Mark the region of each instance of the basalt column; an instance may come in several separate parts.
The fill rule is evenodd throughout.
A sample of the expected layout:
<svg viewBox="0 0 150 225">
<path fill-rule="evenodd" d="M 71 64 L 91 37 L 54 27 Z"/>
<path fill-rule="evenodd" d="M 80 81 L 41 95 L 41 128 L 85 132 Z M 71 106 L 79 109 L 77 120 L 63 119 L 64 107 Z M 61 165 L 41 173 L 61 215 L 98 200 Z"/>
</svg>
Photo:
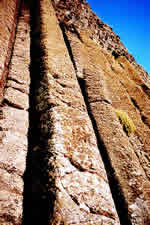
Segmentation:
<svg viewBox="0 0 150 225">
<path fill-rule="evenodd" d="M 8 68 L 12 51 L 13 46 L 15 37 L 16 26 L 18 17 L 18 14 L 20 6 L 20 0 L 1 0 L 0 3 L 0 22 L 1 20 L 0 27 L 0 102 L 2 102 L 3 97 L 3 93 L 4 87 L 6 83 L 6 79 L 8 72 Z"/>
<path fill-rule="evenodd" d="M 137 151 L 144 151 L 143 145 L 139 143 L 137 136 L 138 132 L 129 136 L 126 133 L 119 121 L 115 113 L 117 106 L 128 112 L 133 118 L 139 116 L 137 111 L 135 111 L 135 107 L 129 97 L 132 93 L 129 84 L 128 87 L 131 92 L 127 92 L 125 88 L 122 88 L 117 74 L 111 69 L 110 61 L 114 67 L 117 64 L 109 52 L 103 49 L 96 43 L 90 39 L 88 32 L 78 29 L 80 39 L 73 33 L 65 31 L 65 26 L 64 31 L 70 47 L 78 78 L 87 107 L 97 138 L 100 150 L 107 173 L 109 178 L 110 186 L 120 219 L 122 225 L 131 224 L 137 225 L 142 224 L 148 225 L 150 223 L 149 206 L 149 198 L 146 193 L 148 188 L 150 185 L 148 174 L 149 168 L 147 162 L 147 174 L 144 169 L 139 157 L 137 157 Z M 121 76 L 122 82 L 128 81 L 128 74 Z M 135 88 L 136 84 L 134 84 L 132 80 L 132 87 Z M 139 118 L 140 123 L 136 126 L 143 126 Z M 145 127 L 148 136 L 149 130 Z M 142 187 L 147 186 L 146 190 Z M 129 76 L 132 76 L 131 71 Z M 144 153 L 142 157 L 144 158 Z"/>
<path fill-rule="evenodd" d="M 49 198 L 49 207 L 51 210 L 49 216 L 49 224 L 86 224 L 119 224 L 118 218 L 109 187 L 105 170 L 97 147 L 96 140 L 90 119 L 89 119 L 83 97 L 78 84 L 73 66 L 66 47 L 63 36 L 50 1 L 46 0 L 40 0 L 41 40 L 40 44 L 41 50 L 41 58 L 42 62 L 40 80 L 36 90 L 36 111 L 40 118 L 40 138 L 38 146 L 33 147 L 34 152 L 44 155 L 43 162 L 43 174 L 48 177 L 47 183 L 43 184 L 43 189 L 48 193 L 44 196 Z"/>
<path fill-rule="evenodd" d="M 29 14 L 29 10 L 27 5 L 23 3 L 21 8 L 21 12 L 19 16 L 19 21 L 17 26 L 16 37 L 13 50 L 10 64 L 9 69 L 7 82 L 5 88 L 4 100 L 3 100 L 1 109 L 0 126 L 0 156 L 1 160 L 0 165 L 0 224 L 9 225 L 18 225 L 22 223 L 23 201 L 23 189 L 24 187 L 23 176 L 26 165 L 26 157 L 28 146 L 27 140 L 28 126 L 28 115 L 29 101 L 28 99 L 30 80 L 29 66 L 30 62 L 30 37 Z"/>
</svg>

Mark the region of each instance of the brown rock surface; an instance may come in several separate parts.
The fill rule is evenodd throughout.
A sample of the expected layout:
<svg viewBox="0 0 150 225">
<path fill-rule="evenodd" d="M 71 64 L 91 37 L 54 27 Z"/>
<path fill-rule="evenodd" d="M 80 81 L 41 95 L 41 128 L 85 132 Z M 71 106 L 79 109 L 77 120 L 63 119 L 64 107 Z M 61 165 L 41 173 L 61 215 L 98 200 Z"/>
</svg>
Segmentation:
<svg viewBox="0 0 150 225">
<path fill-rule="evenodd" d="M 52 0 L 53 5 L 56 10 L 56 14 L 60 23 L 73 33 L 77 35 L 81 39 L 80 35 L 82 30 L 87 32 L 89 36 L 90 40 L 92 40 L 112 54 L 115 57 L 123 56 L 132 63 L 133 67 L 140 71 L 142 77 L 146 82 L 149 78 L 148 79 L 148 74 L 143 68 L 143 67 L 138 65 L 133 57 L 128 51 L 120 40 L 120 37 L 113 32 L 112 28 L 105 24 L 103 22 L 95 13 L 93 13 L 88 3 L 84 0 L 73 0 L 75 1 L 69 0 Z"/>
<path fill-rule="evenodd" d="M 148 75 L 144 69 L 136 63 L 132 56 L 121 42 L 119 37 L 93 13 L 85 0 L 36 0 L 30 1 L 8 0 L 0 2 L 0 16 L 2 20 L 0 27 L 1 32 L 0 59 L 0 101 L 2 102 L 0 110 L 0 225 L 28 225 L 32 222 L 37 225 L 81 225 L 150 225 L 150 87 Z M 117 116 L 114 110 L 120 110 L 127 113 L 134 123 L 135 131 L 129 134 Z"/>
<path fill-rule="evenodd" d="M 138 73 L 130 63 L 124 58 L 122 56 L 120 60 L 115 61 L 112 56 L 90 39 L 86 31 L 82 31 L 80 35 L 81 40 L 71 33 L 66 31 L 67 38 L 71 46 L 76 71 L 85 100 L 89 114 L 91 117 L 95 131 L 97 135 L 98 143 L 103 145 L 101 153 L 106 164 L 108 164 L 106 157 L 110 160 L 111 165 L 114 171 L 113 175 L 118 182 L 112 184 L 112 188 L 115 188 L 115 186 L 120 185 L 125 200 L 128 204 L 128 214 L 132 224 L 149 224 L 150 219 L 149 210 L 149 196 L 145 197 L 145 191 L 141 184 L 147 182 L 150 186 L 149 177 L 150 168 L 149 165 L 149 158 L 150 142 L 149 144 L 150 131 L 147 123 L 147 126 L 142 119 L 142 115 L 149 115 L 150 105 L 149 99 L 148 97 L 141 88 L 144 83 Z M 128 113 L 133 120 L 136 126 L 136 132 L 129 137 L 124 132 L 116 116 L 114 110 L 116 109 L 120 109 Z M 121 203 L 118 207 L 118 211 L 122 219 L 120 224 L 127 224 L 128 220 L 125 215 L 125 213 L 120 212 Z M 114 194 L 118 205 L 120 196 L 116 197 L 116 191 L 115 190 Z M 108 167 L 107 169 L 109 174 L 110 167 Z M 122 62 L 121 66 L 117 62 Z M 118 77 L 118 72 L 120 72 L 120 77 Z M 119 65 L 120 67 L 120 71 L 118 71 Z"/>
<path fill-rule="evenodd" d="M 0 102 L 2 101 L 3 91 L 6 79 L 8 72 L 8 68 L 10 60 L 12 48 L 14 43 L 15 33 L 16 26 L 17 22 L 18 10 L 20 6 L 20 0 L 1 0 L 0 5 L 0 22 L 1 20 L 0 27 L 0 71 Z"/>
<path fill-rule="evenodd" d="M 40 115 L 40 138 L 39 142 L 33 149 L 35 155 L 41 154 L 45 154 L 44 161 L 43 175 L 47 173 L 48 178 L 47 185 L 42 187 L 42 183 L 36 172 L 33 177 L 36 181 L 37 185 L 34 186 L 38 196 L 43 195 L 41 189 L 47 188 L 47 193 L 50 197 L 49 208 L 51 204 L 49 224 L 120 224 L 112 198 L 104 166 L 100 156 L 92 126 L 87 113 L 85 105 L 75 73 L 73 66 L 71 61 L 60 29 L 55 14 L 54 10 L 51 4 L 48 0 L 43 0 L 40 2 L 41 18 L 41 45 L 43 49 L 43 53 L 42 57 L 43 63 L 43 73 L 40 81 L 40 86 L 36 91 L 36 113 Z M 40 217 L 35 212 L 34 221 L 39 224 Z M 52 45 L 55 41 L 58 45 Z"/>
<path fill-rule="evenodd" d="M 26 166 L 26 158 L 28 143 L 27 144 L 28 122 L 28 114 L 27 110 L 29 106 L 28 97 L 27 93 L 22 93 L 22 87 L 29 89 L 29 84 L 30 79 L 29 74 L 30 52 L 30 39 L 29 34 L 30 30 L 29 23 L 29 10 L 27 10 L 26 5 L 22 4 L 21 14 L 19 17 L 19 21 L 17 25 L 16 37 L 12 54 L 11 62 L 10 63 L 7 84 L 5 91 L 3 104 L 1 108 L 0 131 L 0 160 L 0 210 L 0 224 L 9 225 L 16 225 L 21 224 L 22 217 L 23 203 L 23 190 L 24 186 L 22 177 Z M 26 63 L 26 69 L 22 61 L 28 60 L 28 63 Z M 19 69 L 17 66 L 19 64 Z M 22 77 L 22 80 L 19 78 Z M 24 49 L 23 44 L 25 47 Z"/>
</svg>

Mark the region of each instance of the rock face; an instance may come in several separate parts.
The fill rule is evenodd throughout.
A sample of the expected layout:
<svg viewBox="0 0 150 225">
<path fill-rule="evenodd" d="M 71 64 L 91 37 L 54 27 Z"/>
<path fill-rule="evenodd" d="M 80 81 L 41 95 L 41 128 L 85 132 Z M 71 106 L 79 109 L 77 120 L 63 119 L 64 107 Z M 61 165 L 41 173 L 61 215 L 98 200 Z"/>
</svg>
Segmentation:
<svg viewBox="0 0 150 225">
<path fill-rule="evenodd" d="M 69 225 L 73 224 L 94 225 L 150 225 L 150 85 L 148 75 L 144 69 L 138 65 L 121 42 L 119 37 L 93 13 L 85 0 L 57 0 L 23 1 L 12 0 L 0 2 L 0 13 L 3 22 L 1 30 L 6 29 L 5 38 L 3 32 L 0 37 L 2 44 L 0 48 L 1 77 L 0 142 L 0 225 L 28 225 L 32 222 L 37 225 Z M 116 111 L 121 111 L 123 116 L 126 112 L 136 128 L 133 133 L 127 132 L 131 125 L 129 119 L 122 120 L 117 117 Z"/>
<path fill-rule="evenodd" d="M 5 85 L 5 81 L 8 73 L 8 67 L 10 60 L 12 49 L 14 42 L 16 26 L 17 20 L 18 12 L 20 5 L 20 0 L 1 0 L 0 5 L 0 17 L 1 21 L 0 28 L 0 47 L 1 45 L 0 52 L 0 96 L 2 96 L 3 90 Z M 0 97 L 0 101 L 2 101 L 2 97 Z"/>
<path fill-rule="evenodd" d="M 11 53 L 11 57 L 5 90 L 2 105 L 0 110 L 1 114 L 0 125 L 0 156 L 1 154 L 0 170 L 0 224 L 10 225 L 11 224 L 18 225 L 16 224 L 21 224 L 22 218 L 23 206 L 22 208 L 24 183 L 22 178 L 25 170 L 26 164 L 26 158 L 28 146 L 28 141 L 27 136 L 29 124 L 28 114 L 29 104 L 28 98 L 30 81 L 29 65 L 30 63 L 30 37 L 29 14 L 29 9 L 25 3 L 22 3 L 20 10 L 13 49 Z M 13 5 L 18 4 L 18 1 L 12 1 Z M 14 14 L 18 14 L 17 10 Z"/>
</svg>

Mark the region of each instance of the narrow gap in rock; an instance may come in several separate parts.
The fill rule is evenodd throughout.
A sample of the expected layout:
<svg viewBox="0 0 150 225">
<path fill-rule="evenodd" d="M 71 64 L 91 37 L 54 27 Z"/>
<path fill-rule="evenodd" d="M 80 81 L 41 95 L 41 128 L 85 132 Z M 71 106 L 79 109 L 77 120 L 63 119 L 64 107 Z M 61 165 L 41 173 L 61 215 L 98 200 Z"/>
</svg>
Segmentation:
<svg viewBox="0 0 150 225">
<path fill-rule="evenodd" d="M 30 225 L 32 220 L 34 224 L 39 225 L 50 225 L 50 217 L 53 215 L 54 201 L 55 200 L 53 196 L 49 194 L 48 189 L 48 183 L 49 183 L 47 171 L 48 171 L 48 163 L 47 140 L 43 140 L 41 137 L 40 123 L 40 119 L 41 115 L 36 109 L 36 97 L 37 91 L 40 86 L 40 81 L 42 76 L 41 65 L 41 56 L 42 52 L 40 44 L 40 0 L 36 0 L 31 3 L 30 7 L 31 21 L 31 38 L 30 55 L 31 59 L 30 72 L 31 80 L 29 98 L 29 119 L 28 142 L 28 149 L 26 161 L 26 170 L 24 174 L 24 178 L 23 209 L 23 218 L 22 225 Z"/>
<path fill-rule="evenodd" d="M 136 107 L 140 114 L 142 122 L 150 129 L 150 126 L 148 122 L 147 121 L 147 117 L 144 115 L 143 115 L 142 111 L 136 101 L 136 100 L 131 97 L 132 98 L 130 98 L 134 106 Z"/>
<path fill-rule="evenodd" d="M 121 67 L 121 68 L 125 69 L 125 67 L 121 64 L 123 63 L 119 63 L 119 64 Z"/>
<path fill-rule="evenodd" d="M 112 57 L 113 55 L 116 60 L 120 55 L 120 53 L 114 50 L 112 52 Z"/>
<path fill-rule="evenodd" d="M 70 43 L 66 34 L 64 25 L 62 24 L 64 23 L 61 23 L 59 24 L 62 31 L 65 43 L 68 50 L 69 55 L 74 67 L 75 71 L 77 71 L 77 69 L 76 65 L 72 51 L 70 44 Z"/>
<path fill-rule="evenodd" d="M 150 98 L 150 89 L 147 85 L 143 84 L 142 83 L 141 87 L 146 95 Z"/>
<path fill-rule="evenodd" d="M 106 171 L 108 178 L 110 188 L 112 195 L 120 221 L 121 225 L 132 225 L 132 224 L 128 216 L 128 207 L 126 202 L 122 191 L 118 180 L 115 175 L 115 172 L 111 164 L 109 156 L 104 142 L 98 131 L 97 125 L 93 115 L 92 114 L 89 102 L 88 101 L 88 96 L 86 90 L 86 84 L 85 80 L 81 79 L 78 79 L 79 84 L 82 92 L 87 109 L 88 113 L 93 125 L 94 130 L 96 135 L 98 146 Z M 70 43 L 66 34 L 64 26 L 60 24 L 66 45 L 69 54 L 74 67 L 75 71 L 77 71 L 76 63 L 75 62 Z"/>
<path fill-rule="evenodd" d="M 74 24 L 71 26 L 73 27 L 73 31 L 79 40 L 82 42 L 82 40 L 79 33 Z"/>
<path fill-rule="evenodd" d="M 141 115 L 141 118 L 143 122 L 144 124 L 146 120 L 146 117 L 143 115 Z"/>
<path fill-rule="evenodd" d="M 130 97 L 131 100 L 133 104 L 138 110 L 141 114 L 141 110 L 139 106 L 134 98 Z"/>
<path fill-rule="evenodd" d="M 115 171 L 111 164 L 111 162 L 109 156 L 107 152 L 107 149 L 103 140 L 99 133 L 98 129 L 97 124 L 93 115 L 91 109 L 90 105 L 88 101 L 88 96 L 86 90 L 86 81 L 82 79 L 78 79 L 81 90 L 86 104 L 88 113 L 93 125 L 94 130 L 96 135 L 98 147 L 100 151 L 101 156 L 104 164 L 108 179 L 110 188 L 112 195 L 120 221 L 121 225 L 130 225 L 132 224 L 128 216 L 128 207 L 126 202 L 122 191 L 118 180 L 116 176 L 115 175 Z"/>
<path fill-rule="evenodd" d="M 147 117 L 142 114 L 141 115 L 141 119 L 146 126 L 150 129 L 150 125 L 147 121 Z"/>
</svg>

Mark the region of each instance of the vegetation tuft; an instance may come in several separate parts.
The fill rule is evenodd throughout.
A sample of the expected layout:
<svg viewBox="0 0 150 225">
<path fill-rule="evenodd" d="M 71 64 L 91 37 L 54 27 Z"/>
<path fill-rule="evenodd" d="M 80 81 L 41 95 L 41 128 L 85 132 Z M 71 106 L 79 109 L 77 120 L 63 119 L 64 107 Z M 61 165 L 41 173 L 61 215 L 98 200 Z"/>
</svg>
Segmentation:
<svg viewBox="0 0 150 225">
<path fill-rule="evenodd" d="M 126 112 L 116 109 L 115 112 L 118 117 L 120 121 L 123 126 L 123 128 L 127 134 L 128 136 L 135 131 L 135 126 L 132 120 L 128 115 Z"/>
</svg>

